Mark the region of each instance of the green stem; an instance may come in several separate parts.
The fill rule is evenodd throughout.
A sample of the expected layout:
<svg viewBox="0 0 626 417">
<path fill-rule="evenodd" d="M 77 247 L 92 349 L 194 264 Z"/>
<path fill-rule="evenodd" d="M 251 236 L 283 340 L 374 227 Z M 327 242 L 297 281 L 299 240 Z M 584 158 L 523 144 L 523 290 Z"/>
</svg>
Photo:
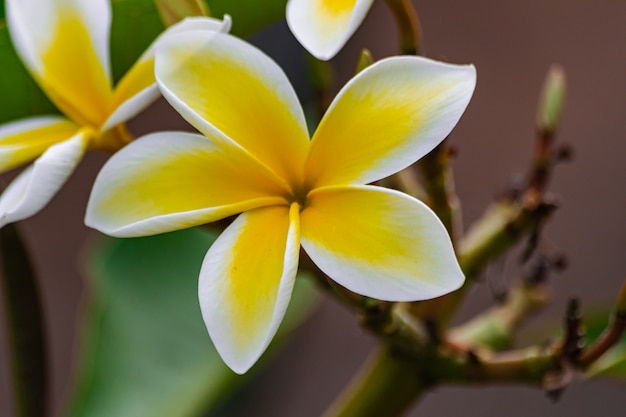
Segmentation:
<svg viewBox="0 0 626 417">
<path fill-rule="evenodd" d="M 462 355 L 447 355 L 433 358 L 428 364 L 434 369 L 435 375 L 439 377 L 439 383 L 469 385 L 494 385 L 506 383 L 511 383 L 542 387 L 547 379 L 563 372 L 558 359 L 558 353 L 550 349 L 544 349 L 536 347 L 531 347 L 522 350 L 512 351 L 495 354 L 485 354 L 466 352 Z"/>
<path fill-rule="evenodd" d="M 590 366 L 607 352 L 620 342 L 621 338 L 626 332 L 626 282 L 622 287 L 618 299 L 610 324 L 600 336 L 585 350 L 577 361 L 577 365 L 584 369 Z"/>
<path fill-rule="evenodd" d="M 456 242 L 457 222 L 460 217 L 460 204 L 454 190 L 454 177 L 450 163 L 450 151 L 446 139 L 436 147 L 428 154 L 421 159 L 417 164 L 424 180 L 424 188 L 426 192 L 428 204 L 438 216 L 446 228 L 453 242 Z"/>
<path fill-rule="evenodd" d="M 2 273 L 0 278 L 7 322 L 9 350 L 11 359 L 15 409 L 17 417 L 44 417 L 47 413 L 48 404 L 47 379 L 47 358 L 45 342 L 42 309 L 35 275 L 32 269 L 26 249 L 15 225 L 10 223 L 0 230 L 0 248 Z"/>
<path fill-rule="evenodd" d="M 397 24 L 399 34 L 401 50 L 402 54 L 411 55 L 419 55 L 421 51 L 420 50 L 420 25 L 418 16 L 410 0 L 387 0 L 387 3 L 393 14 Z"/>
<path fill-rule="evenodd" d="M 461 325 L 451 329 L 448 333 L 448 340 L 458 345 L 473 347 L 484 347 L 494 350 L 504 350 L 512 344 L 515 332 L 525 320 L 547 304 L 549 299 L 547 286 L 524 282 L 519 284 L 509 292 L 506 302 L 487 311 L 477 316 L 471 320 Z"/>
<path fill-rule="evenodd" d="M 394 355 L 388 347 L 382 347 L 370 360 L 345 391 L 327 411 L 323 417 L 391 417 L 403 415 L 408 409 L 424 392 L 424 388 L 419 379 L 415 361 L 410 361 Z"/>
<path fill-rule="evenodd" d="M 429 388 L 440 384 L 471 385 L 495 385 L 509 383 L 548 388 L 551 380 L 560 378 L 567 373 L 559 359 L 559 352 L 553 348 L 532 347 L 525 349 L 494 354 L 480 351 L 456 351 L 443 347 L 432 350 L 425 350 L 418 354 L 399 355 L 387 345 L 376 353 L 337 400 L 322 417 L 396 417 L 404 415 Z"/>
</svg>

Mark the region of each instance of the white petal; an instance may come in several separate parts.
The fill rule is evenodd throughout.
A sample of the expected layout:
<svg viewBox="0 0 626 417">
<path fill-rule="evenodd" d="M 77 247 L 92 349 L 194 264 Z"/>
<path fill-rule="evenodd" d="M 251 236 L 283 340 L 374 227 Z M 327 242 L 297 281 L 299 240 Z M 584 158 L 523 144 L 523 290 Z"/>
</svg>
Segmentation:
<svg viewBox="0 0 626 417">
<path fill-rule="evenodd" d="M 283 318 L 291 296 L 298 264 L 299 246 L 299 212 L 297 204 L 290 208 L 284 206 L 267 207 L 243 213 L 226 229 L 209 250 L 202 265 L 199 284 L 199 297 L 203 318 L 213 342 L 225 363 L 234 371 L 241 374 L 247 371 L 258 359 L 265 350 L 274 336 Z"/>
<path fill-rule="evenodd" d="M 390 301 L 416 301 L 437 297 L 457 289 L 462 285 L 464 278 L 446 230 L 437 217 L 425 204 L 403 193 L 379 187 L 354 185 L 321 188 L 310 193 L 308 203 L 301 214 L 302 236 L 302 246 L 317 266 L 331 278 L 351 291 L 373 298 Z"/>
<path fill-rule="evenodd" d="M 64 141 L 74 136 L 80 127 L 63 117 L 55 116 L 40 116 L 20 120 L 0 126 L 0 171 L 5 171 L 31 161 L 38 157 L 49 147 L 53 145 Z"/>
<path fill-rule="evenodd" d="M 166 232 L 204 224 L 254 208 L 274 204 L 284 203 L 285 190 L 276 184 L 270 174 L 252 160 L 240 148 L 224 149 L 202 135 L 179 132 L 159 132 L 137 139 L 112 156 L 103 167 L 95 181 L 88 204 L 85 221 L 87 225 L 107 234 L 118 237 L 142 236 Z"/>
<path fill-rule="evenodd" d="M 106 120 L 111 94 L 111 83 L 108 46 L 111 13 L 109 1 L 105 0 L 53 0 L 44 2 L 35 0 L 7 0 L 7 20 L 12 39 L 18 53 L 40 86 L 63 113 L 77 123 L 98 126 Z"/>
<path fill-rule="evenodd" d="M 36 74 L 42 74 L 44 70 L 41 59 L 41 53 L 47 49 L 51 42 L 57 27 L 59 16 L 68 12 L 79 16 L 89 30 L 89 34 L 95 50 L 100 60 L 102 68 L 110 79 L 109 38 L 111 11 L 109 0 L 6 0 L 6 13 L 8 25 L 14 45 L 29 69 Z"/>
<path fill-rule="evenodd" d="M 87 131 L 81 131 L 72 138 L 52 146 L 45 152 L 28 168 L 19 175 L 7 188 L 0 197 L 0 227 L 10 223 L 25 219 L 35 214 L 45 207 L 69 177 L 82 158 L 89 138 Z"/>
<path fill-rule="evenodd" d="M 248 43 L 226 34 L 187 32 L 170 37 L 159 45 L 156 52 L 156 76 L 162 93 L 168 101 L 182 116 L 202 133 L 226 144 L 234 143 L 243 148 L 286 181 L 299 182 L 309 145 L 308 133 L 303 112 L 296 95 L 286 76 L 279 66 L 265 54 Z"/>
<path fill-rule="evenodd" d="M 143 89 L 119 105 L 106 121 L 101 128 L 101 133 L 112 128 L 116 125 L 128 121 L 134 117 L 149 106 L 160 97 L 160 92 L 156 83 L 155 83 Z"/>
<path fill-rule="evenodd" d="M 307 167 L 307 180 L 316 187 L 352 183 L 361 184 L 373 182 L 397 172 L 413 163 L 429 152 L 447 136 L 456 125 L 468 104 L 474 90 L 476 79 L 475 67 L 468 65 L 462 66 L 442 63 L 424 58 L 403 56 L 384 59 L 363 70 L 341 90 L 327 111 L 313 136 Z"/>
<path fill-rule="evenodd" d="M 154 49 L 158 42 L 174 34 L 192 31 L 202 31 L 226 33 L 231 29 L 231 18 L 227 14 L 223 21 L 211 18 L 199 17 L 190 17 L 170 27 L 155 40 L 117 85 L 114 91 L 112 102 L 113 111 L 100 130 L 105 131 L 120 123 L 127 121 L 134 117 L 160 97 L 160 93 L 154 77 Z"/>
<path fill-rule="evenodd" d="M 328 60 L 335 56 L 361 24 L 374 0 L 290 0 L 287 5 L 287 22 L 293 34 L 304 47 L 314 56 L 322 60 Z"/>
</svg>

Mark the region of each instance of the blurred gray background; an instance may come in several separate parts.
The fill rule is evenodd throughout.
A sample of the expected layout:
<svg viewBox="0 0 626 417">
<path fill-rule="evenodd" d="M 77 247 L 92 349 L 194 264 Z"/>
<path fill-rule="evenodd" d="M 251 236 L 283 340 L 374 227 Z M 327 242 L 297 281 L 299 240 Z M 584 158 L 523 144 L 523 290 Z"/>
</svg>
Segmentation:
<svg viewBox="0 0 626 417">
<path fill-rule="evenodd" d="M 584 305 L 592 306 L 613 298 L 626 274 L 626 165 L 623 160 L 626 153 L 626 3 L 622 0 L 585 1 L 581 0 L 503 1 L 415 0 L 423 25 L 425 55 L 444 61 L 475 64 L 478 71 L 477 91 L 451 139 L 460 152 L 455 162 L 457 189 L 463 204 L 465 225 L 471 224 L 514 175 L 524 172 L 531 156 L 536 103 L 545 72 L 553 61 L 562 64 L 568 75 L 568 99 L 559 139 L 575 148 L 574 162 L 558 168 L 552 187 L 562 205 L 547 230 L 546 237 L 567 254 L 571 266 L 553 281 L 554 303 L 538 319 L 559 320 L 569 296 L 581 296 Z M 303 325 L 283 352 L 247 390 L 248 400 L 237 408 L 236 416 L 319 416 L 377 344 L 355 325 L 355 320 L 347 310 L 330 299 Z M 80 255 L 85 243 L 98 234 L 83 225 L 82 220 L 90 185 L 106 156 L 90 154 L 67 185 L 43 212 L 22 224 L 41 278 L 52 360 L 53 406 L 58 414 L 71 379 L 76 349 L 76 327 L 88 291 L 80 277 Z M 483 417 L 570 416 L 623 417 L 626 385 L 609 381 L 575 382 L 557 405 L 550 402 L 540 390 L 523 387 L 474 388 L 441 387 L 428 394 L 410 416 L 479 416 Z M 368 47 L 377 59 L 397 53 L 395 26 L 383 0 L 377 0 L 361 29 L 334 61 L 341 69 L 337 87 L 348 79 L 361 48 Z M 284 67 L 296 85 L 303 84 L 305 55 L 283 22 L 252 38 Z M 185 124 L 161 101 L 130 126 L 138 133 L 167 128 L 182 128 Z M 8 362 L 4 343 L 0 343 L 0 416 L 9 416 Z M 478 284 L 462 309 L 459 320 L 491 302 L 489 286 Z M 300 97 L 306 99 L 310 92 L 303 90 Z"/>
</svg>

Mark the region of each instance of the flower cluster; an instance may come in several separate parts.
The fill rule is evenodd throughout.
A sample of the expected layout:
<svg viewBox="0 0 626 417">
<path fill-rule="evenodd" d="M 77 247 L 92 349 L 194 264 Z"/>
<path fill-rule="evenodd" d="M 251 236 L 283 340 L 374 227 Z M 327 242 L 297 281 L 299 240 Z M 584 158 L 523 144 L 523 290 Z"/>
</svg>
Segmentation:
<svg viewBox="0 0 626 417">
<path fill-rule="evenodd" d="M 165 32 L 113 90 L 108 69 L 108 38 L 110 7 L 106 0 L 7 0 L 8 23 L 17 49 L 36 81 L 67 117 L 40 117 L 11 123 L 0 128 L 1 169 L 8 169 L 39 157 L 0 197 L 3 223 L 27 218 L 43 207 L 65 181 L 86 149 L 104 149 L 116 152 L 103 167 L 94 184 L 85 219 L 86 225 L 116 237 L 144 236 L 196 226 L 238 215 L 207 252 L 200 272 L 199 297 L 206 328 L 223 359 L 235 372 L 244 373 L 254 364 L 274 336 L 287 308 L 296 275 L 301 247 L 325 274 L 351 291 L 373 298 L 392 301 L 414 301 L 437 297 L 457 289 L 464 281 L 448 234 L 436 215 L 423 203 L 400 192 L 371 184 L 411 165 L 441 142 L 453 129 L 468 104 L 476 82 L 473 66 L 455 66 L 417 57 L 391 57 L 375 63 L 348 82 L 334 100 L 310 139 L 303 111 L 285 74 L 268 56 L 246 42 L 228 34 L 229 20 L 189 19 Z M 336 53 L 362 20 L 373 0 L 332 1 L 290 0 L 287 10 L 288 22 L 296 37 L 315 55 L 326 60 Z M 155 99 L 159 92 L 200 134 L 160 131 L 130 142 L 123 124 Z"/>
<path fill-rule="evenodd" d="M 56 0 L 52 1 L 30 0 L 6 0 L 7 23 L 15 48 L 34 79 L 64 116 L 41 116 L 24 119 L 0 127 L 0 171 L 6 171 L 34 160 L 35 162 L 15 179 L 0 197 L 0 226 L 32 216 L 44 207 L 71 175 L 86 150 L 92 149 L 114 152 L 131 141 L 123 123 L 132 118 L 160 96 L 154 77 L 154 44 L 143 54 L 116 86 L 112 88 L 108 42 L 111 22 L 111 8 L 108 0 Z M 230 20 L 223 22 L 212 19 L 191 19 L 169 29 L 160 38 L 186 31 L 229 31 Z"/>
</svg>

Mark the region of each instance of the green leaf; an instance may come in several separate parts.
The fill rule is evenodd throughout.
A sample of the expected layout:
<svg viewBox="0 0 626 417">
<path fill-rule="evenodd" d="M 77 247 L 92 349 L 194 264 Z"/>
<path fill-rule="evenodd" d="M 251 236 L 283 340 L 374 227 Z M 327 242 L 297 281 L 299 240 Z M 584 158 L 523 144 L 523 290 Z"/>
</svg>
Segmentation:
<svg viewBox="0 0 626 417">
<path fill-rule="evenodd" d="M 108 239 L 100 244 L 90 262 L 88 268 L 93 297 L 83 327 L 82 361 L 77 385 L 68 417 L 108 417 L 113 416 L 136 417 L 193 417 L 201 415 L 225 399 L 226 394 L 246 380 L 249 375 L 237 376 L 225 366 L 212 346 L 202 319 L 197 298 L 197 279 L 203 258 L 215 237 L 199 228 L 145 238 L 117 240 Z M 309 280 L 300 277 L 285 320 L 276 339 L 284 338 L 285 330 L 296 325 L 309 310 L 315 297 Z"/>
<path fill-rule="evenodd" d="M 0 22 L 0 61 L 1 65 L 0 84 L 0 123 L 4 123 L 10 121 L 29 116 L 45 114 L 54 114 L 59 113 L 32 79 L 18 57 L 12 45 L 8 31 L 5 23 L 2 19 Z"/>
<path fill-rule="evenodd" d="M 157 8 L 152 0 L 112 0 L 113 17 L 111 31 L 111 56 L 113 77 L 115 81 L 119 80 L 135 62 L 151 43 L 164 29 Z"/>
<path fill-rule="evenodd" d="M 606 376 L 618 378 L 626 381 L 626 335 L 624 335 L 619 343 L 616 345 L 590 367 L 587 372 L 587 376 Z M 604 314 L 593 314 L 590 319 L 585 321 L 585 336 L 587 345 L 597 339 L 608 325 L 608 317 L 611 317 L 609 312 Z"/>
<path fill-rule="evenodd" d="M 233 20 L 232 34 L 245 37 L 263 28 L 284 18 L 287 0 L 266 0 L 262 1 L 256 0 L 207 0 L 212 16 L 221 19 L 224 14 L 229 14 Z"/>
<path fill-rule="evenodd" d="M 364 48 L 362 50 L 356 65 L 355 74 L 359 73 L 368 67 L 372 65 L 375 61 L 371 52 L 369 49 Z"/>
</svg>

